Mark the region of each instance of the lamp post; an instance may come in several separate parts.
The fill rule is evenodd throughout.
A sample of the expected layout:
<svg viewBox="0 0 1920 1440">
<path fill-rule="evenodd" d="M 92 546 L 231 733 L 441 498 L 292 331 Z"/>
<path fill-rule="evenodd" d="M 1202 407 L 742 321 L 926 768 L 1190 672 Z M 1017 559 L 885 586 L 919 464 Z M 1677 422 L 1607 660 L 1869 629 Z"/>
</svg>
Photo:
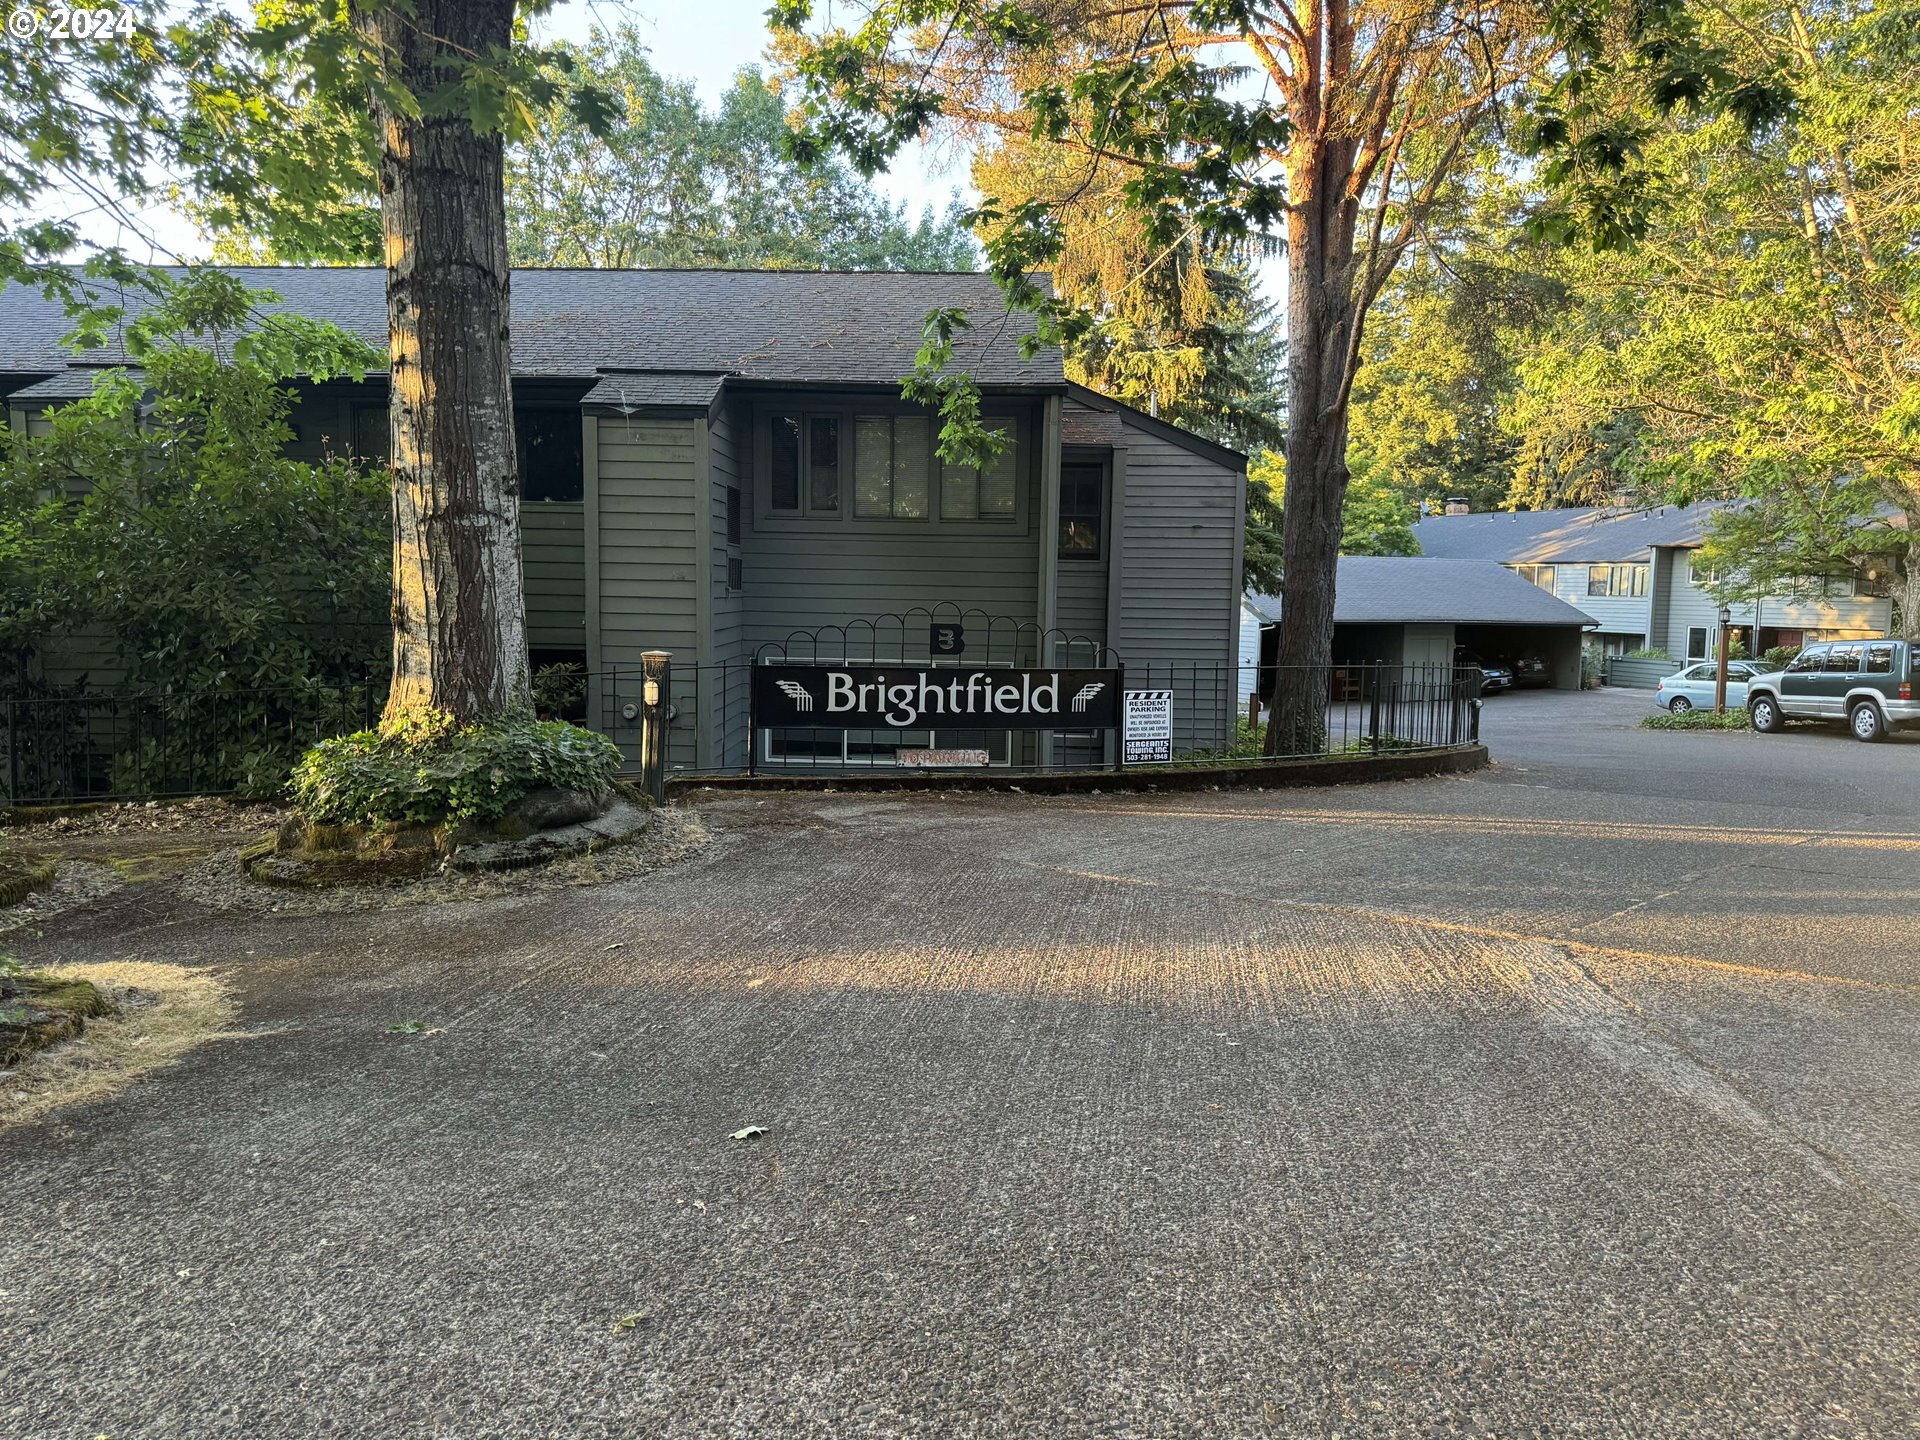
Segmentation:
<svg viewBox="0 0 1920 1440">
<path fill-rule="evenodd" d="M 1730 646 L 1730 632 L 1731 612 L 1728 606 L 1722 605 L 1718 612 L 1719 632 L 1718 636 L 1715 697 L 1715 714 L 1725 714 L 1728 679 L 1728 653 Z"/>
</svg>

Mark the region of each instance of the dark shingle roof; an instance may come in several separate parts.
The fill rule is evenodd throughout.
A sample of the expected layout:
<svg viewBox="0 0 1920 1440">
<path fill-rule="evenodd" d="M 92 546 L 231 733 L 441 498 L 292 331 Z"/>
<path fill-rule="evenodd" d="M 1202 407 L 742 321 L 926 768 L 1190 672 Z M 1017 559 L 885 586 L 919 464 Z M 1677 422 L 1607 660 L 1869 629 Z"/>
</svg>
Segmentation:
<svg viewBox="0 0 1920 1440">
<path fill-rule="evenodd" d="M 1590 617 L 1512 571 L 1490 561 L 1443 559 L 1421 557 L 1342 557 L 1337 564 L 1334 620 L 1336 624 L 1441 623 L 1496 625 L 1581 626 L 1594 624 Z M 1264 622 L 1280 619 L 1281 597 L 1249 593 L 1248 607 Z"/>
<path fill-rule="evenodd" d="M 602 371 L 697 372 L 795 384 L 894 386 L 912 367 L 926 313 L 938 307 L 969 307 L 975 326 L 956 340 L 956 362 L 987 387 L 1058 387 L 1065 383 L 1059 352 L 1050 349 L 1030 360 L 1018 355 L 1019 340 L 1032 329 L 1029 316 L 1009 316 L 992 277 L 968 273 L 614 270 L 527 270 L 512 273 L 514 373 L 519 377 L 591 377 Z M 388 338 L 382 268 L 235 267 L 230 271 L 251 286 L 280 294 L 280 308 L 331 321 L 384 349 Z M 75 357 L 60 342 L 72 326 L 58 305 L 18 285 L 0 288 L 0 374 L 45 375 L 61 370 Z M 94 364 L 122 358 L 116 346 L 85 356 Z"/>
<path fill-rule="evenodd" d="M 70 367 L 43 380 L 7 392 L 5 399 L 26 404 L 51 404 L 85 398 L 93 394 L 96 379 L 104 372 L 102 367 L 87 365 Z M 137 377 L 140 373 L 137 369 L 129 372 Z"/>
<path fill-rule="evenodd" d="M 658 407 L 708 408 L 719 394 L 726 377 L 716 374 L 620 371 L 606 374 L 580 402 L 585 407 L 622 411 L 639 408 Z"/>
<path fill-rule="evenodd" d="M 1423 555 L 1443 558 L 1489 560 L 1515 563 L 1566 562 L 1631 562 L 1648 560 L 1653 546 L 1698 546 L 1710 517 L 1722 506 L 1710 501 L 1690 506 L 1669 506 L 1633 511 L 1593 507 L 1426 517 L 1413 528 Z"/>
</svg>

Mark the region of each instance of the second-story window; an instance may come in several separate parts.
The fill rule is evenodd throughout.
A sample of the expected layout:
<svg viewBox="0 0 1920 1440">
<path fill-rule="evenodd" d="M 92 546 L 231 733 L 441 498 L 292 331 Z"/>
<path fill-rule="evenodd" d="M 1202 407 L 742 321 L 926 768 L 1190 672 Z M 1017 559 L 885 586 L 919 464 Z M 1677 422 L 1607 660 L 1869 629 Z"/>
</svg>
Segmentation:
<svg viewBox="0 0 1920 1440">
<path fill-rule="evenodd" d="M 1009 434 L 1009 442 L 990 467 L 984 471 L 974 466 L 941 460 L 940 517 L 946 520 L 1004 519 L 1013 517 L 1016 506 L 1016 447 Z"/>
<path fill-rule="evenodd" d="M 389 409 L 385 403 L 356 403 L 351 407 L 349 447 L 352 458 L 362 463 L 384 466 L 391 463 L 391 435 Z"/>
<path fill-rule="evenodd" d="M 1102 552 L 1104 524 L 1104 469 L 1101 465 L 1069 464 L 1061 467 L 1058 552 L 1061 558 L 1098 559 Z"/>
<path fill-rule="evenodd" d="M 922 416 L 857 416 L 855 423 L 855 517 L 924 520 L 929 512 L 929 486 L 933 456 L 931 422 Z"/>
<path fill-rule="evenodd" d="M 580 412 L 575 408 L 549 407 L 516 408 L 515 421 L 522 503 L 580 502 L 584 494 L 583 430 Z"/>
<path fill-rule="evenodd" d="M 1648 594 L 1649 566 L 1642 564 L 1596 565 L 1589 567 L 1587 593 L 1591 597 L 1625 598 L 1644 597 Z"/>
<path fill-rule="evenodd" d="M 770 483 L 768 508 L 774 513 L 812 515 L 831 518 L 839 514 L 843 464 L 842 424 L 839 415 L 784 413 L 770 417 Z"/>
<path fill-rule="evenodd" d="M 942 460 L 937 451 L 938 420 L 926 412 L 874 413 L 878 407 L 831 409 L 822 402 L 763 413 L 758 420 L 765 488 L 758 492 L 767 517 L 843 520 L 866 527 L 881 521 L 922 524 L 1012 522 L 1018 519 L 1024 449 L 1019 440 L 1020 424 L 1009 416 L 987 421 L 1007 435 L 1009 443 L 986 469 Z"/>
</svg>

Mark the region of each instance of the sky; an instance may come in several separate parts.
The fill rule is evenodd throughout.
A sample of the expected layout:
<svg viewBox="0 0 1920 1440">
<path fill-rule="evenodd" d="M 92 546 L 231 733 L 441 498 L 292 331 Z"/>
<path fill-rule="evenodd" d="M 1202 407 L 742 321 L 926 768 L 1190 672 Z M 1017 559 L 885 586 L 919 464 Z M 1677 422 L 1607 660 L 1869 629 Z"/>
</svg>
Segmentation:
<svg viewBox="0 0 1920 1440">
<path fill-rule="evenodd" d="M 764 54 L 768 40 L 766 16 L 770 0 L 576 0 L 558 5 L 544 28 L 553 35 L 583 42 L 594 25 L 610 30 L 625 22 L 634 25 L 650 48 L 653 66 L 664 75 L 694 81 L 704 101 L 715 105 L 740 67 L 758 64 L 765 72 L 772 69 Z M 874 183 L 890 200 L 906 203 L 915 215 L 928 204 L 941 209 L 956 189 L 964 199 L 974 199 L 965 157 L 931 152 L 916 146 Z M 831 19 L 833 0 L 817 0 L 819 16 Z"/>
<path fill-rule="evenodd" d="M 624 23 L 634 25 L 649 47 L 655 68 L 665 75 L 692 81 L 707 104 L 715 106 L 741 66 L 757 65 L 769 70 L 764 53 L 769 39 L 765 15 L 771 0 L 563 0 L 542 24 L 544 35 L 584 42 L 594 27 L 611 30 Z M 123 246 L 135 260 L 164 262 L 205 258 L 209 246 L 190 223 L 158 202 L 134 211 L 132 227 L 74 201 L 84 236 L 95 244 Z M 892 202 L 905 203 L 914 216 L 929 205 L 941 210 L 956 191 L 965 199 L 974 199 L 965 157 L 914 148 L 903 154 L 890 173 L 875 178 L 875 187 Z M 832 0 L 821 0 L 822 14 L 829 14 Z"/>
<path fill-rule="evenodd" d="M 594 27 L 611 30 L 624 23 L 634 25 L 648 46 L 656 69 L 665 75 L 692 81 L 707 104 L 716 104 L 741 66 L 758 65 L 770 71 L 765 53 L 769 37 L 765 14 L 771 0 L 562 0 L 542 23 L 544 35 L 584 42 Z M 940 210 L 956 192 L 967 202 L 979 199 L 970 182 L 967 156 L 950 144 L 930 148 L 916 145 L 902 152 L 889 172 L 875 178 L 875 187 L 892 202 L 905 204 L 915 217 L 928 205 Z M 205 258 L 208 246 L 190 223 L 157 204 L 139 213 L 135 229 L 129 229 L 100 214 L 82 221 L 84 235 L 97 244 L 125 246 L 134 259 L 163 262 Z M 1284 262 L 1269 258 L 1255 264 L 1259 284 L 1269 297 L 1285 304 Z M 816 0 L 820 19 L 832 21 L 834 0 Z"/>
</svg>

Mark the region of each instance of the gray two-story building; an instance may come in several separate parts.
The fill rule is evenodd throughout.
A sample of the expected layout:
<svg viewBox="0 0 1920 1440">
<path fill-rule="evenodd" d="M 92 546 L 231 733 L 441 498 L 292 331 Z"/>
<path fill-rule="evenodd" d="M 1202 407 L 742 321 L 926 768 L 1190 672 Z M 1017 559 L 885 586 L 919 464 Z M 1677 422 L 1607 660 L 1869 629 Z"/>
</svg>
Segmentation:
<svg viewBox="0 0 1920 1440">
<path fill-rule="evenodd" d="M 1498 561 L 1592 617 L 1598 643 L 1612 657 L 1645 647 L 1664 650 L 1677 661 L 1713 657 L 1721 605 L 1697 559 L 1715 503 L 1637 510 L 1589 508 L 1437 515 L 1422 519 L 1413 527 L 1423 554 L 1435 557 Z M 1728 603 L 1735 635 L 1751 654 L 1821 639 L 1879 637 L 1892 621 L 1888 578 L 1860 570 L 1809 578 L 1795 595 L 1733 597 Z"/>
<path fill-rule="evenodd" d="M 1057 350 L 1021 356 L 1027 324 L 1008 315 L 990 278 L 974 274 L 528 270 L 513 275 L 511 330 L 529 638 L 535 664 L 577 660 L 593 675 L 588 720 L 630 744 L 643 651 L 673 652 L 673 761 L 687 768 L 737 767 L 747 761 L 746 665 L 791 647 L 876 644 L 924 659 L 931 616 L 963 624 L 971 658 L 988 663 L 1088 663 L 1089 657 L 1187 676 L 1174 713 L 1177 744 L 1212 744 L 1231 727 L 1244 509 L 1244 456 L 1066 381 Z M 36 293 L 0 289 L 0 393 L 11 425 L 39 427 L 48 408 L 89 392 L 100 368 L 129 363 L 114 347 L 77 356 L 62 346 L 67 319 Z M 958 305 L 973 311 L 954 363 L 979 380 L 986 415 L 1012 442 L 985 470 L 944 461 L 936 452 L 937 419 L 899 398 L 929 310 Z M 385 273 L 375 268 L 261 268 L 234 272 L 281 298 L 272 307 L 331 321 L 386 349 Z M 385 376 L 298 386 L 293 453 L 386 458 Z M 762 735 L 757 763 L 817 763 L 822 744 L 853 760 L 856 740 L 810 737 L 802 754 Z M 968 736 L 1000 759 L 1034 759 L 1035 736 Z M 112 675 L 101 637 L 72 637 L 76 656 L 96 682 Z"/>
</svg>

